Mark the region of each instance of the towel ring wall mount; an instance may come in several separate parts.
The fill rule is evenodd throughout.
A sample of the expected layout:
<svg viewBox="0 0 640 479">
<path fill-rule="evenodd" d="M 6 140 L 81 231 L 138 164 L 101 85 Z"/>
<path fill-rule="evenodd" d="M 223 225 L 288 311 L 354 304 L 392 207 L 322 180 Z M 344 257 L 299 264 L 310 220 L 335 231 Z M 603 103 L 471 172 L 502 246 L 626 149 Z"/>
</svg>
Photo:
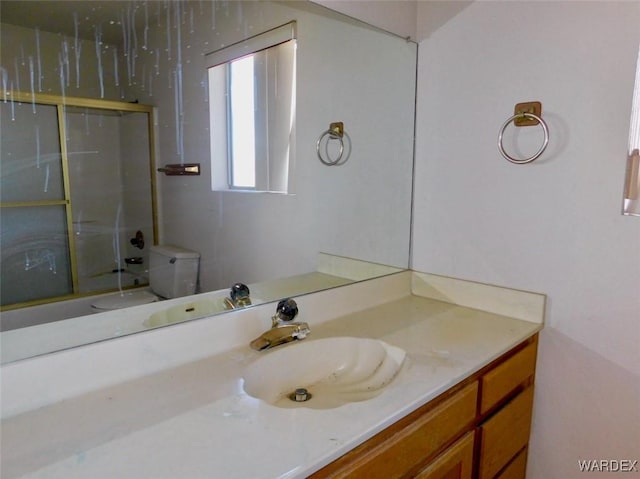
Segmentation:
<svg viewBox="0 0 640 479">
<path fill-rule="evenodd" d="M 534 161 L 541 156 L 548 146 L 549 140 L 549 130 L 547 124 L 542 118 L 542 106 L 540 102 L 518 103 L 514 108 L 515 112 L 514 115 L 507 119 L 502 126 L 499 132 L 498 139 L 498 149 L 503 157 L 512 163 L 517 164 L 526 164 Z M 525 126 L 533 126 L 540 125 L 544 134 L 544 139 L 542 145 L 535 154 L 530 157 L 522 159 L 515 158 L 507 153 L 504 148 L 503 142 L 503 138 L 506 128 L 513 122 L 516 127 Z"/>
<path fill-rule="evenodd" d="M 344 129 L 344 124 L 341 122 L 334 122 L 330 124 L 329 128 L 320 135 L 316 144 L 316 148 L 318 159 L 327 166 L 337 166 L 346 162 L 350 156 L 351 150 L 351 139 Z M 336 158 L 331 158 L 329 151 L 329 142 L 336 139 L 339 143 L 338 148 L 338 154 Z M 320 146 L 324 141 L 324 147 Z"/>
</svg>

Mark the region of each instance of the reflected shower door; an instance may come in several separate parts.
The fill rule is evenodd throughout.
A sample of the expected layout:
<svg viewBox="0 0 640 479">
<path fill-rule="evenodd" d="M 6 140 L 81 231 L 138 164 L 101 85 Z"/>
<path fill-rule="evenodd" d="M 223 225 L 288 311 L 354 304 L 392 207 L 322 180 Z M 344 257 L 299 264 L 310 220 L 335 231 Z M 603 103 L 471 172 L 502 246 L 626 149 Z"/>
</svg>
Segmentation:
<svg viewBox="0 0 640 479">
<path fill-rule="evenodd" d="M 148 284 L 148 250 L 156 241 L 152 146 L 152 107 L 119 102 L 12 93 L 12 101 L 1 101 L 0 176 L 1 306 L 7 309 L 73 297 L 78 295 L 105 292 Z"/>
<path fill-rule="evenodd" d="M 0 262 L 1 305 L 19 303 L 66 295 L 73 293 L 73 278 L 68 235 L 68 202 L 65 194 L 64 179 L 64 167 L 61 154 L 59 130 L 59 114 L 57 106 L 14 102 L 0 102 L 1 123 L 0 174 L 0 239 L 2 248 Z"/>
<path fill-rule="evenodd" d="M 153 241 L 152 187 L 149 162 L 148 113 L 66 106 L 65 111 L 67 134 L 67 146 L 76 259 L 77 263 L 79 293 L 85 293 L 149 284 L 145 272 L 148 262 L 148 250 Z M 147 247 L 140 249 L 130 242 L 139 230 L 147 240 Z M 126 258 L 136 258 L 142 264 L 135 264 Z"/>
</svg>

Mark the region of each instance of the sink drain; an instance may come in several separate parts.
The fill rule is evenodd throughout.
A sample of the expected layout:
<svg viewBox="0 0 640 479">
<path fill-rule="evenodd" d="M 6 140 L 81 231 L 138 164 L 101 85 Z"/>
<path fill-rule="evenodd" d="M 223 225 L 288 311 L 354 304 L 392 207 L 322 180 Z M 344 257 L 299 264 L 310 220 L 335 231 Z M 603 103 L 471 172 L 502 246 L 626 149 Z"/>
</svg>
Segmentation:
<svg viewBox="0 0 640 479">
<path fill-rule="evenodd" d="M 304 402 L 309 400 L 312 396 L 312 394 L 308 392 L 308 390 L 304 388 L 298 388 L 288 396 L 292 401 L 297 402 Z"/>
</svg>

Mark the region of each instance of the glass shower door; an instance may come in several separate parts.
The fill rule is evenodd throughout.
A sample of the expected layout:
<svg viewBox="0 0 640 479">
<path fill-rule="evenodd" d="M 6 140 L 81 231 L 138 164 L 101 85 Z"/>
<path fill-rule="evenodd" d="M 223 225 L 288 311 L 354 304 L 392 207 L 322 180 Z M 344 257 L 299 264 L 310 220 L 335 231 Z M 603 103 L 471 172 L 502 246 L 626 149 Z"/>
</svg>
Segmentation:
<svg viewBox="0 0 640 479">
<path fill-rule="evenodd" d="M 78 276 L 78 289 L 80 293 L 120 289 L 148 283 L 144 272 L 147 265 L 149 245 L 153 244 L 154 233 L 152 203 L 152 186 L 149 163 L 150 156 L 148 127 L 149 119 L 147 112 L 132 112 L 85 107 L 75 107 L 65 106 L 66 136 L 75 248 Z M 136 247 L 131 241 L 139 231 L 146 240 L 147 246 L 143 248 Z"/>
<path fill-rule="evenodd" d="M 86 295 L 147 285 L 149 247 L 155 243 L 157 235 L 153 167 L 152 106 L 90 99 L 12 93 L 12 100 L 0 101 L 1 136 L 0 141 L 0 307 L 9 309 Z"/>
<path fill-rule="evenodd" d="M 64 182 L 65 170 L 61 153 L 59 129 L 59 111 L 57 106 L 14 102 L 0 102 L 1 139 L 0 158 L 0 240 L 2 248 L 0 262 L 0 297 L 2 305 L 19 303 L 72 294 L 74 281 L 68 231 L 69 227 L 69 203 Z"/>
</svg>

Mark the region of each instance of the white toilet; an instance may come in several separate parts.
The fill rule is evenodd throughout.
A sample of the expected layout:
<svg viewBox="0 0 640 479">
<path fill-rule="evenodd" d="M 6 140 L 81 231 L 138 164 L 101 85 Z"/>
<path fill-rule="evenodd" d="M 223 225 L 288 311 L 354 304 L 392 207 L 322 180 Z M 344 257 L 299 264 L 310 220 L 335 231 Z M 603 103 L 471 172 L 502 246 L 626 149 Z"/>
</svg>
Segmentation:
<svg viewBox="0 0 640 479">
<path fill-rule="evenodd" d="M 103 312 L 151 303 L 163 299 L 170 299 L 195 294 L 197 285 L 200 253 L 169 245 L 158 245 L 150 247 L 149 272 L 149 285 L 151 290 L 125 291 L 96 298 L 91 307 L 94 312 Z"/>
</svg>

